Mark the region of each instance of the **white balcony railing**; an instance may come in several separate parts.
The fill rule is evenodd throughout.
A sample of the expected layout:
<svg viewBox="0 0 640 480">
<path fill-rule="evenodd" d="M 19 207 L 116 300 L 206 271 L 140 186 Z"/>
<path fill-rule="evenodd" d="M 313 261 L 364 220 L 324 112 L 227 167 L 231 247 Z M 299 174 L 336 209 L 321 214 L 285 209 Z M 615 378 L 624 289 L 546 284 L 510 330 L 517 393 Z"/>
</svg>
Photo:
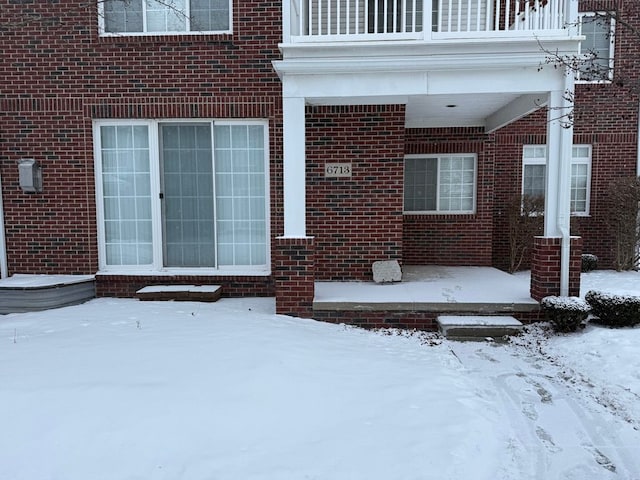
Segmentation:
<svg viewBox="0 0 640 480">
<path fill-rule="evenodd" d="M 388 39 L 426 39 L 425 32 L 441 34 L 497 34 L 501 32 L 555 30 L 564 28 L 569 17 L 569 0 L 289 0 L 290 4 L 285 9 L 285 40 L 306 41 L 334 41 Z M 286 32 L 286 24 L 290 25 L 290 31 Z"/>
</svg>

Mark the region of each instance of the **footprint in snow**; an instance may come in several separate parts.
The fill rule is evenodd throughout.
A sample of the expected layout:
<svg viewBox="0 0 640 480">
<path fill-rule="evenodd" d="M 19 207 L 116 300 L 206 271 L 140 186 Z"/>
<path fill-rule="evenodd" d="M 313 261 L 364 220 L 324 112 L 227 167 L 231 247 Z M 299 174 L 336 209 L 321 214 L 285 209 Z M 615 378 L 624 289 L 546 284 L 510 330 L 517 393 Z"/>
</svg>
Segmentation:
<svg viewBox="0 0 640 480">
<path fill-rule="evenodd" d="M 604 468 L 612 472 L 616 472 L 616 467 L 611 460 L 596 447 L 590 444 L 583 444 L 582 446 L 593 455 L 595 461 Z"/>
<path fill-rule="evenodd" d="M 555 453 L 560 452 L 562 449 L 556 445 L 551 436 L 548 432 L 538 425 L 536 428 L 536 434 L 543 444 L 550 452 Z"/>
<path fill-rule="evenodd" d="M 522 405 L 522 411 L 525 416 L 531 420 L 534 421 L 538 419 L 538 414 L 533 404 L 529 402 L 523 402 Z"/>
</svg>

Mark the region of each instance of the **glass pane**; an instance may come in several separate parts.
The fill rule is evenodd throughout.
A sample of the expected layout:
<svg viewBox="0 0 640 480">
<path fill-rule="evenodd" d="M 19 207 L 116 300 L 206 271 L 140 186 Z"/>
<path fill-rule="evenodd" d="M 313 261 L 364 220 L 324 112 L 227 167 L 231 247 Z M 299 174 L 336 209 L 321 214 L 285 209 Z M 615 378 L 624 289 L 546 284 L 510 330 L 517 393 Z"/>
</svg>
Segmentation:
<svg viewBox="0 0 640 480">
<path fill-rule="evenodd" d="M 404 189 L 404 207 L 405 211 L 435 211 L 437 207 L 436 197 L 437 191 L 437 158 L 407 158 L 405 162 Z"/>
<path fill-rule="evenodd" d="M 440 184 L 439 203 L 438 211 L 472 211 L 473 209 L 475 174 L 475 158 L 468 156 L 450 156 L 440 158 L 440 169 L 439 180 Z"/>
<path fill-rule="evenodd" d="M 589 158 L 590 156 L 590 150 L 589 146 L 573 146 L 572 152 L 572 156 L 574 159 L 577 158 Z"/>
<path fill-rule="evenodd" d="M 218 259 L 220 265 L 264 265 L 267 245 L 266 234 L 266 184 L 264 141 L 264 127 L 252 125 L 215 126 L 216 195 L 218 242 Z"/>
<path fill-rule="evenodd" d="M 211 138 L 210 124 L 189 124 L 161 125 L 161 134 L 163 178 L 163 192 L 164 262 L 167 267 L 213 267 L 215 257 L 213 220 L 213 172 L 211 142 L 205 139 Z"/>
<path fill-rule="evenodd" d="M 231 138 L 230 134 L 231 128 L 230 126 L 220 126 L 216 125 L 214 130 L 215 134 L 214 136 L 215 140 L 215 145 L 216 149 L 226 149 L 230 148 L 231 144 Z M 215 161 L 218 161 L 217 156 Z"/>
<path fill-rule="evenodd" d="M 588 165 L 584 163 L 578 163 L 576 164 L 572 164 L 571 169 L 572 176 L 571 177 L 571 213 L 587 213 L 587 208 L 588 176 Z"/>
<path fill-rule="evenodd" d="M 151 210 L 148 138 L 148 126 L 138 125 L 101 126 L 101 146 L 103 199 L 105 258 L 106 265 L 147 265 L 152 263 L 152 253 Z"/>
<path fill-rule="evenodd" d="M 145 0 L 146 4 L 147 24 L 147 31 L 152 32 L 186 31 L 186 15 L 185 0 L 172 0 L 168 2 L 165 0 Z"/>
<path fill-rule="evenodd" d="M 580 68 L 579 77 L 580 80 L 590 81 L 607 80 L 610 78 L 610 70 L 609 65 L 611 53 L 611 28 L 609 19 L 604 15 L 584 15 L 581 20 L 581 33 L 586 37 L 582 42 L 580 48 L 581 54 L 588 56 Z"/>
<path fill-rule="evenodd" d="M 210 31 L 229 30 L 229 0 L 191 0 L 191 31 Z"/>
<path fill-rule="evenodd" d="M 533 197 L 544 197 L 545 191 L 546 166 L 537 164 L 525 164 L 523 167 L 523 195 Z"/>
<path fill-rule="evenodd" d="M 104 21 L 105 31 L 114 33 L 143 32 L 142 9 L 142 0 L 104 0 Z"/>
</svg>

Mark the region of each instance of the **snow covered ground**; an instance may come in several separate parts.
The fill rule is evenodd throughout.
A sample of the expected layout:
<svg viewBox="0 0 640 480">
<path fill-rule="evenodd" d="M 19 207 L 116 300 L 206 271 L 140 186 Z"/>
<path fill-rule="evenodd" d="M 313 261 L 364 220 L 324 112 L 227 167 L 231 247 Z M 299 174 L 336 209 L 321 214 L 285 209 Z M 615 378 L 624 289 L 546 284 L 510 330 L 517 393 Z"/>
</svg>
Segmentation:
<svg viewBox="0 0 640 480">
<path fill-rule="evenodd" d="M 286 480 L 523 479 L 640 480 L 640 328 L 613 330 L 591 325 L 575 334 L 552 335 L 543 324 L 507 344 L 449 342 L 432 334 L 368 331 L 275 315 L 273 299 L 225 299 L 213 304 L 100 299 L 82 305 L 49 311 L 0 316 L 0 480 Z M 583 276 L 584 292 L 591 288 L 640 294 L 640 273 L 594 272 Z"/>
</svg>

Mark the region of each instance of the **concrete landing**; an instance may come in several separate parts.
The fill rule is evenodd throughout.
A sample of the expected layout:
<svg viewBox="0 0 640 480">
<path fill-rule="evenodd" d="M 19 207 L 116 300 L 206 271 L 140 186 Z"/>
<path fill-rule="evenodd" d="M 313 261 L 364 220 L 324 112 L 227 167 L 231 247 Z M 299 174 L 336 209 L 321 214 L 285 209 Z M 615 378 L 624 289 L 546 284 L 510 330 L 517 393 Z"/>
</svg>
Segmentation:
<svg viewBox="0 0 640 480">
<path fill-rule="evenodd" d="M 522 323 L 512 316 L 438 316 L 436 320 L 439 330 L 445 338 L 455 340 L 482 340 L 488 337 L 499 338 L 509 335 L 514 335 L 519 333 L 523 327 Z"/>
<path fill-rule="evenodd" d="M 148 301 L 165 301 L 169 300 L 180 301 L 189 301 L 214 302 L 218 300 L 222 293 L 222 287 L 218 285 L 155 285 L 142 288 L 136 292 L 136 297 L 141 300 Z"/>
</svg>

